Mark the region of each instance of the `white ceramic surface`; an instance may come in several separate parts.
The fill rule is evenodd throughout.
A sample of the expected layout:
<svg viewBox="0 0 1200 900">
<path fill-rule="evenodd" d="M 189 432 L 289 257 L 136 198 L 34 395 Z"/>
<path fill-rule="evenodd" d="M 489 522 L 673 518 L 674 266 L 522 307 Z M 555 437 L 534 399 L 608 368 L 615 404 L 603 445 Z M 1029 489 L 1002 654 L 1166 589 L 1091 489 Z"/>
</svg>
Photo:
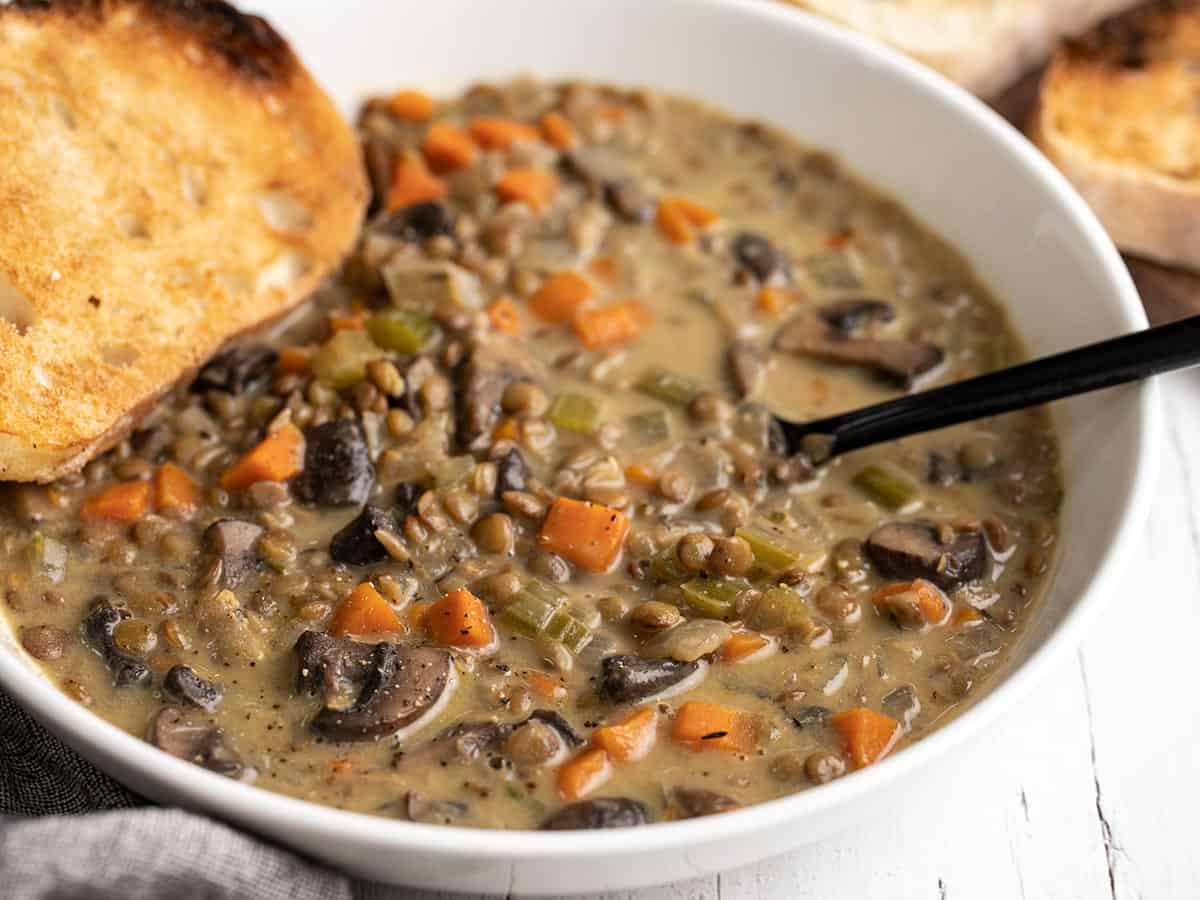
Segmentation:
<svg viewBox="0 0 1200 900">
<path fill-rule="evenodd" d="M 1035 354 L 1145 326 L 1140 304 L 1117 254 L 1079 198 L 1013 130 L 963 93 L 897 56 L 780 6 L 731 0 L 440 0 L 438 4 L 355 0 L 335 4 L 304 0 L 260 1 L 257 7 L 270 15 L 348 110 L 366 92 L 410 83 L 449 91 L 475 80 L 529 71 L 545 75 L 578 75 L 677 90 L 789 128 L 807 142 L 834 152 L 866 179 L 902 199 L 918 216 L 958 246 L 1009 308 Z M 1140 385 L 1062 404 L 1056 412 L 1063 440 L 1068 493 L 1055 587 L 1031 623 L 1010 675 L 975 706 L 941 731 L 877 765 L 816 790 L 723 816 L 621 831 L 555 834 L 461 830 L 394 822 L 325 809 L 236 784 L 164 755 L 94 717 L 49 686 L 4 632 L 0 684 L 88 758 L 150 797 L 209 811 L 365 876 L 428 887 L 486 893 L 557 893 L 615 889 L 684 878 L 746 863 L 831 833 L 906 798 L 920 802 L 920 785 L 944 777 L 936 763 L 1017 700 L 1075 641 L 1134 547 L 1147 510 L 1158 453 L 1159 423 L 1154 387 Z"/>
</svg>

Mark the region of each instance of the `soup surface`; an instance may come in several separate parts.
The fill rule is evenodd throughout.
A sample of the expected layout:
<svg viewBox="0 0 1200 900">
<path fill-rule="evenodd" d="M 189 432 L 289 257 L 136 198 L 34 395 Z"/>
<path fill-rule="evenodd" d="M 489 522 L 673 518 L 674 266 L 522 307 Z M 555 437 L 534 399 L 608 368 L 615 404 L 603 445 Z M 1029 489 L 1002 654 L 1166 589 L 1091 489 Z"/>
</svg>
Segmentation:
<svg viewBox="0 0 1200 900">
<path fill-rule="evenodd" d="M 264 788 L 342 808 L 425 822 L 500 828 L 604 828 L 721 812 L 834 780 L 922 737 L 985 686 L 1017 639 L 1047 577 L 1061 496 L 1056 443 L 1043 412 L 1019 413 L 855 453 L 819 466 L 785 448 L 771 414 L 808 420 L 1004 365 L 1022 352 L 1002 312 L 956 254 L 899 208 L 783 134 L 656 92 L 523 81 L 475 88 L 447 103 L 409 91 L 368 103 L 359 123 L 376 193 L 374 214 L 340 281 L 272 332 L 224 352 L 159 406 L 141 430 L 78 475 L 48 486 L 10 486 L 0 530 L 5 604 L 25 648 L 78 703 L 168 752 Z M 304 222 L 286 203 L 271 214 Z"/>
</svg>

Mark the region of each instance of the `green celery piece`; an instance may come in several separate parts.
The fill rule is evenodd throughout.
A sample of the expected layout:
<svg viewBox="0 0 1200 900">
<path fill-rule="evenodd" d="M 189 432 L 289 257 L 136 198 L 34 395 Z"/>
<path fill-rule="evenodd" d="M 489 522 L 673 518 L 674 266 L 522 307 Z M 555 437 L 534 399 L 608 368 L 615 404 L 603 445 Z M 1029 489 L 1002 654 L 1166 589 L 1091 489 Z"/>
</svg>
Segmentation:
<svg viewBox="0 0 1200 900">
<path fill-rule="evenodd" d="M 738 595 L 750 586 L 743 580 L 721 580 L 698 577 L 680 586 L 689 604 L 695 611 L 708 618 L 719 619 L 731 619 L 736 617 L 735 605 Z"/>
<path fill-rule="evenodd" d="M 596 429 L 600 420 L 601 406 L 597 401 L 586 395 L 568 392 L 557 396 L 549 412 L 549 419 L 556 427 L 582 434 L 592 434 Z"/>
<path fill-rule="evenodd" d="M 860 470 L 852 479 L 852 484 L 873 501 L 893 511 L 900 511 L 914 503 L 920 497 L 920 487 L 907 477 L 880 466 L 873 465 Z"/>
<path fill-rule="evenodd" d="M 366 322 L 366 330 L 370 337 L 378 346 L 394 352 L 413 354 L 424 350 L 436 334 L 437 328 L 432 319 L 424 313 L 409 309 L 386 309 L 375 314 Z"/>
<path fill-rule="evenodd" d="M 683 567 L 673 549 L 669 549 L 652 558 L 646 571 L 654 581 L 665 583 L 679 583 L 689 578 L 692 573 Z"/>
<path fill-rule="evenodd" d="M 662 409 L 633 415 L 626 418 L 628 432 L 636 446 L 643 447 L 652 446 L 664 443 L 670 439 L 671 435 L 670 417 L 667 411 Z"/>
<path fill-rule="evenodd" d="M 687 406 L 699 391 L 698 386 L 692 379 L 655 367 L 646 371 L 636 383 L 636 390 L 667 403 L 680 406 Z"/>
<path fill-rule="evenodd" d="M 503 614 L 505 620 L 516 630 L 530 637 L 537 637 L 544 633 L 554 616 L 561 608 L 566 598 L 564 594 L 544 582 L 532 579 L 527 582 L 511 604 L 506 607 Z"/>
<path fill-rule="evenodd" d="M 563 609 L 559 609 L 553 616 L 541 636 L 545 639 L 562 644 L 569 651 L 574 654 L 583 649 L 590 641 L 592 637 L 592 632 L 587 626 Z"/>
<path fill-rule="evenodd" d="M 770 577 L 795 568 L 801 560 L 801 555 L 788 546 L 786 534 L 775 526 L 764 521 L 737 528 L 735 534 L 745 540 L 750 546 L 755 558 L 752 576 L 756 578 Z"/>
<path fill-rule="evenodd" d="M 752 603 L 747 611 L 746 624 L 753 629 L 761 631 L 773 631 L 791 628 L 806 628 L 812 621 L 803 598 L 791 588 L 783 586 L 775 586 L 766 590 Z"/>
<path fill-rule="evenodd" d="M 311 363 L 312 372 L 321 381 L 339 390 L 349 387 L 365 379 L 367 363 L 387 354 L 362 330 L 344 330 L 336 333 L 314 354 Z"/>
</svg>

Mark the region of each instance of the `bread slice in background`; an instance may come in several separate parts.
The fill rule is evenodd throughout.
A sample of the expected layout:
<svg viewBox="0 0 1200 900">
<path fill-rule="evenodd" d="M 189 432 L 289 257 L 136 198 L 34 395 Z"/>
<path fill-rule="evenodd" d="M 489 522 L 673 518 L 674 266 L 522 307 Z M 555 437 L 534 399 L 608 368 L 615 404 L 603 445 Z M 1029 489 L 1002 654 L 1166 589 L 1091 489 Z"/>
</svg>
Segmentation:
<svg viewBox="0 0 1200 900">
<path fill-rule="evenodd" d="M 1080 33 L 1107 17 L 1133 6 L 1138 0 L 789 0 L 796 5 L 825 16 L 882 41 L 926 63 L 978 95 L 990 98 L 1006 89 L 1024 73 L 1042 64 L 1062 37 Z"/>
<path fill-rule="evenodd" d="M 1082 40 L 1066 44 L 1053 59 L 1043 79 L 1038 106 L 1030 125 L 1030 136 L 1072 182 L 1096 212 L 1117 244 L 1123 249 L 1163 263 L 1200 269 L 1200 69 L 1200 2 L 1157 2 L 1108 22 Z"/>
<path fill-rule="evenodd" d="M 74 470 L 127 432 L 156 399 L 233 337 L 277 317 L 309 295 L 340 262 L 354 243 L 368 199 L 356 135 L 285 43 L 266 23 L 215 0 L 17 0 L 0 8 L 0 480 L 49 480 Z"/>
</svg>

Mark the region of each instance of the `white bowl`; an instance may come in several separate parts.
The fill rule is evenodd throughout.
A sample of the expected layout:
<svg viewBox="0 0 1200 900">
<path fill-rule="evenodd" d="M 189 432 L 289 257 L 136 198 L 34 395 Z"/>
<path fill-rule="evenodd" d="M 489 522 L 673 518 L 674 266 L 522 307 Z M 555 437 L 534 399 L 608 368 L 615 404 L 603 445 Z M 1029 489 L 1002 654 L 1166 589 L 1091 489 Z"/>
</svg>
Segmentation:
<svg viewBox="0 0 1200 900">
<path fill-rule="evenodd" d="M 315 72 L 350 112 L 365 94 L 410 84 L 450 92 L 472 81 L 529 72 L 549 76 L 573 75 L 670 89 L 786 127 L 807 143 L 830 150 L 866 179 L 892 194 L 967 255 L 987 285 L 1005 302 L 1035 355 L 1146 326 L 1139 299 L 1113 246 L 1075 192 L 1015 131 L 965 93 L 897 55 L 777 4 L 728 0 L 445 0 L 423 3 L 376 0 L 258 0 L 258 5 L 290 37 Z M 1134 546 L 1148 507 L 1160 433 L 1155 389 L 1144 384 L 1062 404 L 1055 410 L 1063 444 L 1067 487 L 1059 562 L 1052 591 L 1035 613 L 1008 676 L 951 724 L 881 763 L 817 789 L 726 815 L 626 830 L 567 833 L 503 832 L 418 825 L 335 811 L 235 783 L 168 756 L 91 715 L 45 681 L 4 629 L 0 684 L 83 755 L 136 790 L 160 801 L 204 810 L 370 878 L 439 889 L 540 894 L 621 889 L 689 877 L 746 863 L 822 837 L 910 794 L 917 798 L 918 776 L 938 777 L 934 763 L 1015 703 L 1075 642 Z"/>
</svg>

